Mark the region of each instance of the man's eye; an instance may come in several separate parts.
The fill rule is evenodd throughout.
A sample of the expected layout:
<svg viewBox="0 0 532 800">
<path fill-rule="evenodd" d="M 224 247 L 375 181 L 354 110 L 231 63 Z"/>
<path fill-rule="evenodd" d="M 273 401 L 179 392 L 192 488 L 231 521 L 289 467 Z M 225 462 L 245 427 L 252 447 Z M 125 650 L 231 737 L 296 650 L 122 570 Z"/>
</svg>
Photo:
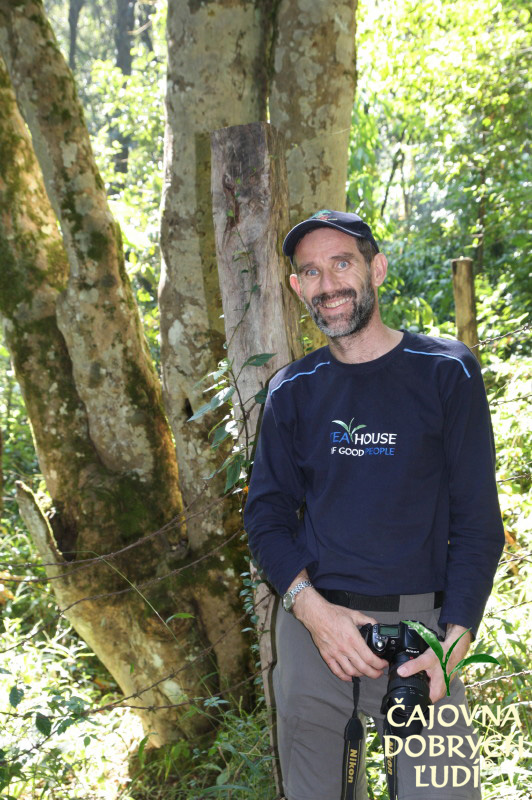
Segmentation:
<svg viewBox="0 0 532 800">
<path fill-rule="evenodd" d="M 344 260 L 341 261 L 337 263 L 337 267 L 340 269 L 345 269 L 349 266 L 349 262 Z"/>
<path fill-rule="evenodd" d="M 319 272 L 315 269 L 307 269 L 304 274 L 306 278 L 307 277 L 315 277 L 318 273 Z"/>
</svg>

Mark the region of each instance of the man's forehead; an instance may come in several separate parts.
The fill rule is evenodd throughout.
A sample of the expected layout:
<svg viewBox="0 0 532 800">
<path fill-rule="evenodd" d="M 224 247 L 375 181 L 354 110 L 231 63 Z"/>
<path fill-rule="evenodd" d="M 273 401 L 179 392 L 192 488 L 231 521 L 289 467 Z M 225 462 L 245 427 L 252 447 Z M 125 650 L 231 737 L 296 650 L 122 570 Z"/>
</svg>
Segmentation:
<svg viewBox="0 0 532 800">
<path fill-rule="evenodd" d="M 337 254 L 331 252 L 331 257 L 340 254 L 358 254 L 359 252 L 357 244 L 354 237 L 332 228 L 324 227 L 319 227 L 309 232 L 303 236 L 297 244 L 294 251 L 294 261 L 298 263 L 302 255 L 306 260 L 312 258 L 314 253 L 319 254 L 330 247 L 333 250 L 338 250 Z"/>
</svg>

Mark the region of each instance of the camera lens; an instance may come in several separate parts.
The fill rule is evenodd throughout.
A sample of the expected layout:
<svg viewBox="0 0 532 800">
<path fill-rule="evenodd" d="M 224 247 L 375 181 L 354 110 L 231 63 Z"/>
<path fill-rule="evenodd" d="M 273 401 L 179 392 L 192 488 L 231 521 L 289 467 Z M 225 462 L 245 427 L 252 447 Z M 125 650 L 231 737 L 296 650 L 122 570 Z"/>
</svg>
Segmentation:
<svg viewBox="0 0 532 800">
<path fill-rule="evenodd" d="M 397 725 L 402 737 L 420 733 L 423 724 L 416 718 L 410 725 L 405 725 L 417 705 L 424 716 L 430 702 L 428 677 L 424 671 L 408 677 L 403 677 L 397 674 L 397 669 L 405 660 L 401 659 L 398 663 L 394 663 L 390 668 L 387 691 L 382 704 L 381 713 L 387 715 L 391 708 L 392 710 L 388 718 L 392 728 Z"/>
</svg>

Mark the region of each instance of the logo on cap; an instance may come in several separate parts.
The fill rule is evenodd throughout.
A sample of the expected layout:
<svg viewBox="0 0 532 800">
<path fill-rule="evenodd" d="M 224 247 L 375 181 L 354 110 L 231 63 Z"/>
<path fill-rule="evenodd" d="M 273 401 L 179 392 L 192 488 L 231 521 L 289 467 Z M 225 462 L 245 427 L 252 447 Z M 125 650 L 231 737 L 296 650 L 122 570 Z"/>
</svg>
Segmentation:
<svg viewBox="0 0 532 800">
<path fill-rule="evenodd" d="M 324 209 L 319 211 L 312 215 L 311 219 L 338 221 L 338 219 L 332 214 L 334 213 L 329 210 Z"/>
</svg>

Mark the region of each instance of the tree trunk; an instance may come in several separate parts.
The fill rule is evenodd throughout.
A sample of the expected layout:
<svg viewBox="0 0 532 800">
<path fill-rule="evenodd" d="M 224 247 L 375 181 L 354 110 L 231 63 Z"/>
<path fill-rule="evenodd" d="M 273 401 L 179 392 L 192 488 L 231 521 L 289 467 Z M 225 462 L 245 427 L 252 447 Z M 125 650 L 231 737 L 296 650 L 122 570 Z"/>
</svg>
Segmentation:
<svg viewBox="0 0 532 800">
<path fill-rule="evenodd" d="M 288 227 L 288 194 L 283 139 L 273 128 L 264 122 L 253 124 L 225 128 L 212 134 L 212 181 L 213 207 L 219 275 L 228 350 L 234 374 L 238 376 L 238 401 L 235 407 L 236 417 L 242 427 L 246 428 L 245 446 L 249 448 L 257 426 L 260 406 L 252 400 L 273 374 L 302 354 L 297 327 L 297 301 L 288 286 L 286 265 L 280 254 L 280 233 Z M 251 355 L 270 353 L 274 356 L 263 365 L 243 366 Z"/>
<path fill-rule="evenodd" d="M 332 3 L 318 2 L 310 3 L 306 0 L 280 0 L 276 22 L 276 41 L 272 60 L 273 72 L 271 79 L 270 122 L 284 135 L 290 199 L 290 225 L 295 225 L 321 208 L 345 210 L 348 151 L 355 86 L 355 16 L 357 0 L 336 0 Z M 305 313 L 303 320 L 303 334 L 315 349 L 326 344 L 326 338 Z"/>
<path fill-rule="evenodd" d="M 116 65 L 126 77 L 132 74 L 132 33 L 134 26 L 136 0 L 116 0 L 115 24 L 114 35 L 116 50 Z M 111 129 L 111 136 L 120 142 L 121 148 L 114 158 L 117 172 L 127 174 L 128 168 L 129 146 L 129 137 L 122 135 L 117 129 Z"/>
<path fill-rule="evenodd" d="M 211 450 L 208 433 L 213 421 L 208 416 L 196 422 L 186 421 L 205 401 L 198 381 L 216 368 L 223 355 L 224 332 L 214 242 L 210 188 L 210 131 L 224 126 L 257 120 L 265 115 L 265 97 L 257 87 L 264 85 L 263 68 L 267 24 L 261 12 L 262 3 L 243 0 L 228 3 L 170 2 L 168 9 L 167 32 L 168 39 L 167 122 L 165 148 L 165 179 L 162 207 L 161 245 L 163 261 L 159 295 L 161 319 L 161 345 L 163 368 L 163 387 L 180 467 L 180 483 L 187 510 L 205 509 L 188 522 L 188 536 L 193 552 L 200 552 L 239 528 L 241 521 L 237 508 L 228 501 L 223 506 L 215 502 L 223 493 L 222 477 L 205 480 L 219 465 L 220 451 Z M 242 641 L 235 636 L 232 647 L 224 647 L 223 671 L 235 677 L 242 662 Z M 229 622 L 234 615 L 227 602 L 220 599 L 204 617 L 212 619 L 212 635 L 220 623 L 221 614 Z M 227 582 L 235 598 L 239 595 L 235 564 L 228 561 Z"/>
<path fill-rule="evenodd" d="M 140 706 L 166 706 L 206 692 L 204 673 L 212 673 L 215 667 L 193 659 L 204 646 L 202 613 L 191 578 L 201 585 L 201 594 L 224 590 L 224 576 L 211 567 L 200 578 L 190 569 L 184 586 L 174 577 L 162 578 L 178 565 L 185 567 L 189 559 L 184 528 L 178 523 L 106 565 L 77 570 L 76 562 L 91 555 L 111 553 L 162 527 L 182 511 L 174 449 L 162 406 L 159 384 L 142 334 L 138 313 L 125 270 L 118 228 L 109 211 L 102 182 L 95 166 L 73 82 L 42 12 L 42 4 L 33 2 L 13 4 L 0 0 L 0 50 L 5 56 L 42 165 L 48 192 L 61 222 L 62 245 L 36 162 L 4 72 L 2 82 L 0 141 L 2 164 L 0 245 L 3 253 L 2 308 L 8 342 L 30 416 L 39 460 L 53 502 L 47 520 L 29 494 L 21 489 L 21 507 L 35 540 L 49 543 L 47 561 L 58 561 L 66 577 L 53 583 L 61 607 L 90 597 L 67 612 L 73 624 L 115 677 L 126 694 L 138 693 Z M 183 709 L 146 710 L 143 715 L 147 731 L 155 731 L 154 743 L 174 739 L 179 732 L 201 731 L 210 723 L 198 716 L 184 719 Z M 176 611 L 193 613 L 195 619 L 176 619 L 166 626 L 148 614 L 145 602 L 135 590 L 106 599 L 94 596 L 152 581 L 143 593 L 164 619 Z M 144 694 L 144 688 L 160 680 L 160 684 Z M 215 639 L 225 630 L 218 626 Z"/>
<path fill-rule="evenodd" d="M 355 22 L 356 0 L 336 0 L 332 3 L 318 2 L 310 3 L 306 0 L 281 0 L 276 23 L 277 30 L 270 101 L 270 121 L 284 135 L 290 197 L 290 221 L 292 226 L 321 208 L 345 210 L 348 150 L 355 85 Z"/>
<path fill-rule="evenodd" d="M 212 133 L 212 195 L 218 267 L 229 356 L 237 382 L 239 400 L 234 406 L 234 415 L 239 426 L 241 445 L 250 459 L 261 406 L 254 399 L 275 372 L 302 354 L 297 328 L 297 303 L 293 294 L 288 288 L 286 265 L 280 254 L 279 233 L 288 227 L 288 193 L 283 139 L 273 128 L 265 123 L 252 124 L 226 128 Z M 275 597 L 265 582 L 259 581 L 255 591 L 255 607 L 265 698 L 269 708 L 272 704 L 271 667 L 274 659 L 271 629 Z M 259 354 L 274 354 L 265 364 L 246 365 L 248 359 Z M 280 786 L 280 774 L 274 769 L 278 790 Z"/>
<path fill-rule="evenodd" d="M 69 13 L 68 17 L 69 23 L 69 66 L 73 72 L 75 69 L 77 46 L 77 37 L 79 18 L 81 10 L 84 4 L 85 0 L 70 0 L 69 5 Z"/>
<path fill-rule="evenodd" d="M 471 348 L 476 357 L 480 361 L 478 332 L 477 327 L 473 259 L 465 257 L 451 260 L 453 290 L 455 305 L 455 310 L 457 333 L 457 338 Z"/>
</svg>

